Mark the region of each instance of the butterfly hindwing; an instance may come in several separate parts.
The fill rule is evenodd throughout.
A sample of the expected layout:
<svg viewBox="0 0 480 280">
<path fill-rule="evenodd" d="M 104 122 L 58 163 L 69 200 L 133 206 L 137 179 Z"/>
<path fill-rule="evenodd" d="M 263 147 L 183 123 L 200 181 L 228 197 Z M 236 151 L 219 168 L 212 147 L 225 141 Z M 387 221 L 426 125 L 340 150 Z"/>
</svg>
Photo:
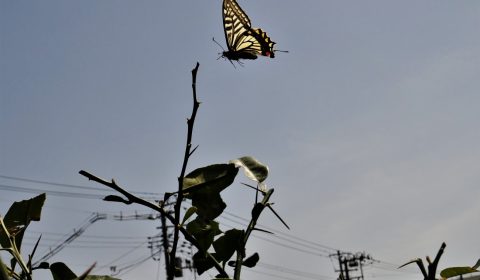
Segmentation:
<svg viewBox="0 0 480 280">
<path fill-rule="evenodd" d="M 223 56 L 231 60 L 248 59 L 256 59 L 258 54 L 274 58 L 273 44 L 274 44 L 265 32 L 258 28 L 258 29 L 251 28 L 251 21 L 235 0 L 223 0 L 223 19 L 225 36 L 227 44 L 228 51 L 224 52 Z"/>
</svg>

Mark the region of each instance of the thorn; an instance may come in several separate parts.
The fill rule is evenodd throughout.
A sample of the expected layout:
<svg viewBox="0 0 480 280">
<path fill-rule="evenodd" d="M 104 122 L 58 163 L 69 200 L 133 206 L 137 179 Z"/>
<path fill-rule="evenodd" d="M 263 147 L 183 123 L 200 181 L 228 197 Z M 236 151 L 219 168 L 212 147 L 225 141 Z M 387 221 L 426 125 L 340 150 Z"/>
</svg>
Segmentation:
<svg viewBox="0 0 480 280">
<path fill-rule="evenodd" d="M 190 157 L 196 150 L 199 146 L 198 144 L 189 154 Z"/>
<path fill-rule="evenodd" d="M 286 228 L 290 230 L 290 228 L 286 223 L 275 211 L 271 206 L 270 204 L 271 203 L 267 204 L 267 206 L 274 214 L 285 226 Z"/>
</svg>

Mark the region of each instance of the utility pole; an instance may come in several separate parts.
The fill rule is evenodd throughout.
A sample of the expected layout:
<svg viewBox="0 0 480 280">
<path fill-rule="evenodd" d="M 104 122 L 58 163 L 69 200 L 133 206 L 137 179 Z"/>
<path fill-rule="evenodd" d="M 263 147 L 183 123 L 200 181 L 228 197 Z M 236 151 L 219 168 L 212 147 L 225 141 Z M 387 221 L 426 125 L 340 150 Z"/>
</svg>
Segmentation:
<svg viewBox="0 0 480 280">
<path fill-rule="evenodd" d="M 167 273 L 168 271 L 170 266 L 169 253 L 169 241 L 165 215 L 161 215 L 161 223 L 162 237 L 162 241 L 164 254 L 166 269 Z"/>
<path fill-rule="evenodd" d="M 363 253 L 357 253 L 355 254 L 347 252 L 343 252 L 337 251 L 337 254 L 330 255 L 330 257 L 336 256 L 338 260 L 339 265 L 339 269 L 334 272 L 340 272 L 340 279 L 347 280 L 364 280 L 363 269 L 363 265 L 367 264 L 367 262 L 372 262 L 373 260 L 370 256 Z M 355 275 L 356 270 L 361 272 Z"/>
<path fill-rule="evenodd" d="M 338 261 L 339 261 L 340 275 L 341 279 L 345 278 L 344 277 L 343 268 L 342 264 L 341 255 L 340 251 L 337 251 Z"/>
</svg>

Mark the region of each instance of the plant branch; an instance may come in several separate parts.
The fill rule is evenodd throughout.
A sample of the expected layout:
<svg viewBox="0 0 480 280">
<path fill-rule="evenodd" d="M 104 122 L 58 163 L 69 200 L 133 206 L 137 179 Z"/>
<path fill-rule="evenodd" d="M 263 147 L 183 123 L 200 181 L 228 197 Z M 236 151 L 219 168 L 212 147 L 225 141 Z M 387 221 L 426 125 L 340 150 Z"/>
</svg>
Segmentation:
<svg viewBox="0 0 480 280">
<path fill-rule="evenodd" d="M 110 182 L 102 179 L 86 171 L 82 170 L 78 173 L 84 176 L 88 179 L 96 182 L 106 186 L 124 195 L 127 199 L 126 203 L 130 204 L 134 203 L 139 204 L 156 211 L 163 215 L 173 224 L 175 223 L 175 218 L 161 207 L 157 205 L 144 200 L 130 193 L 122 188 L 116 184 L 114 180 Z M 178 227 L 185 239 L 198 249 L 200 250 L 200 247 L 196 239 L 189 233 L 188 233 L 184 227 Z M 211 254 L 207 253 L 207 257 L 211 259 L 214 263 L 215 267 L 220 274 L 224 276 L 229 276 L 225 271 L 221 265 Z"/>
<path fill-rule="evenodd" d="M 439 261 L 443 253 L 447 243 L 443 242 L 433 262 L 429 262 L 428 267 L 428 280 L 435 280 L 436 278 L 436 272 Z"/>
<path fill-rule="evenodd" d="M 178 245 L 180 224 L 181 205 L 184 196 L 182 191 L 183 187 L 183 182 L 187 167 L 190 156 L 196 149 L 196 147 L 192 152 L 192 140 L 194 124 L 196 116 L 200 103 L 197 99 L 196 90 L 196 80 L 197 72 L 199 67 L 199 63 L 197 61 L 196 67 L 192 71 L 192 81 L 193 103 L 193 107 L 192 111 L 191 116 L 187 121 L 187 138 L 183 162 L 180 174 L 178 178 L 178 191 L 177 200 L 174 206 L 174 226 L 174 234 L 172 248 L 170 254 L 170 263 L 167 275 L 169 280 L 174 280 L 175 264 L 176 250 Z"/>
</svg>

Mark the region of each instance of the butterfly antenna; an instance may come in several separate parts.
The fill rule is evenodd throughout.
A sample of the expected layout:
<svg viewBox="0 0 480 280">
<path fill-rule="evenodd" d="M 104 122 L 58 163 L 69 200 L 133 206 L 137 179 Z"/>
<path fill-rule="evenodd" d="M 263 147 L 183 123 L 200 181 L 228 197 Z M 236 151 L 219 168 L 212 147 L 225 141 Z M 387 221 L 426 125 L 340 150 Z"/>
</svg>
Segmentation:
<svg viewBox="0 0 480 280">
<path fill-rule="evenodd" d="M 220 47 L 225 53 L 225 50 L 222 45 L 215 40 L 213 36 L 212 39 L 219 47 L 220 45 Z"/>
<path fill-rule="evenodd" d="M 289 51 L 283 50 L 279 50 L 275 49 L 274 52 L 278 52 L 289 53 Z"/>
</svg>

